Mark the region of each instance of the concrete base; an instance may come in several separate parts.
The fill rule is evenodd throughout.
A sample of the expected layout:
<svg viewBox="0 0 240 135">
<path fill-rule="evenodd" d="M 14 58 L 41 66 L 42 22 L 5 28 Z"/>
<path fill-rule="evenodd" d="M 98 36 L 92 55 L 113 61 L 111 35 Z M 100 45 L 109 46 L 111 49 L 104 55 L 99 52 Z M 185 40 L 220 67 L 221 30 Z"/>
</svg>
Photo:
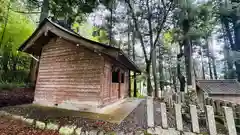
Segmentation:
<svg viewBox="0 0 240 135">
<path fill-rule="evenodd" d="M 93 103 L 94 102 L 90 103 L 82 102 L 81 104 L 73 102 L 65 102 L 57 105 L 53 105 L 49 103 L 42 104 L 44 103 L 42 101 L 41 104 L 35 102 L 33 103 L 42 106 L 46 106 L 59 108 L 64 109 L 73 110 L 81 112 L 88 112 L 98 114 L 104 114 L 105 116 L 109 116 L 109 118 L 107 121 L 114 123 L 120 124 L 141 102 L 141 101 L 145 99 L 131 98 L 125 98 L 119 100 L 104 107 L 98 107 L 98 105 Z"/>
<path fill-rule="evenodd" d="M 120 99 L 103 107 L 98 107 L 100 106 L 98 102 L 88 102 L 80 101 L 82 102 L 77 101 L 73 101 L 71 100 L 62 102 L 62 103 L 56 105 L 52 103 L 46 102 L 42 102 L 44 101 L 38 102 L 34 101 L 33 104 L 36 104 L 42 106 L 55 107 L 64 109 L 73 110 L 84 112 L 88 112 L 99 113 L 105 114 L 106 111 L 111 109 L 111 110 L 117 106 L 127 100 L 126 99 L 125 97 L 124 99 Z"/>
</svg>

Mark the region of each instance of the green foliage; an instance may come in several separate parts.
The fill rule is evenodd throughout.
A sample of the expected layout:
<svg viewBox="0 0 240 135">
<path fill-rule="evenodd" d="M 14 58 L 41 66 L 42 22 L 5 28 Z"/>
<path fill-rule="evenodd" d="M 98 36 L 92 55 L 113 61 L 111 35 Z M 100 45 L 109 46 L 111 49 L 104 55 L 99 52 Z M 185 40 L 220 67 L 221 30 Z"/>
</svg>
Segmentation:
<svg viewBox="0 0 240 135">
<path fill-rule="evenodd" d="M 96 0 L 56 0 L 48 0 L 49 2 L 49 12 L 55 19 L 62 18 L 63 18 L 68 21 L 69 24 L 73 24 L 75 21 L 80 22 L 81 22 L 85 19 L 85 15 L 88 13 L 94 12 L 93 11 L 93 9 L 97 7 L 99 4 L 100 3 Z M 27 5 L 28 9 L 34 11 L 39 9 L 39 6 L 40 8 L 42 4 L 42 0 L 26 0 Z"/>
<path fill-rule="evenodd" d="M 75 22 L 72 27 L 74 31 L 79 33 L 80 35 L 84 37 L 92 40 L 98 42 L 106 44 L 109 42 L 107 31 L 102 28 L 97 27 L 90 24 L 86 22 L 84 23 L 78 24 L 80 23 Z"/>
<path fill-rule="evenodd" d="M 27 16 L 8 10 L 8 4 L 4 4 L 2 8 L 5 9 L 2 11 L 4 15 L 3 23 L 0 24 L 0 49 L 0 64 L 1 62 L 0 69 L 0 81 L 13 82 L 25 82 L 28 75 L 28 71 L 30 63 L 30 59 L 29 56 L 21 52 L 16 51 L 22 43 L 31 35 L 35 27 L 33 22 Z M 15 8 L 11 6 L 10 4 L 10 8 Z"/>
<path fill-rule="evenodd" d="M 188 92 L 184 94 L 184 100 L 183 104 L 184 108 L 183 108 L 185 112 L 189 113 L 190 109 L 190 106 L 188 105 L 196 105 L 197 107 L 198 108 L 199 108 L 198 99 L 197 98 L 197 94 L 195 90 L 189 90 Z"/>
<path fill-rule="evenodd" d="M 13 82 L 15 83 L 4 82 L 0 82 L 0 90 L 12 90 L 16 88 L 21 88 L 26 87 L 26 84 L 25 83 L 21 83 Z"/>
</svg>

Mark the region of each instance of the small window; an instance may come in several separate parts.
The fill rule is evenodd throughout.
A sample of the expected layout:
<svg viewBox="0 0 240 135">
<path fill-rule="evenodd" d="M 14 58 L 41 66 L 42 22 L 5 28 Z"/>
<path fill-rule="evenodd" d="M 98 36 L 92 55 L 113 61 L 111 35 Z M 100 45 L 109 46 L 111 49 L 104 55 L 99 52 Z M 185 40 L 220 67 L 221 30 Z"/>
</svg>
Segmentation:
<svg viewBox="0 0 240 135">
<path fill-rule="evenodd" d="M 119 83 L 119 77 L 118 76 L 119 72 L 112 72 L 112 82 L 115 83 Z"/>
<path fill-rule="evenodd" d="M 125 79 L 124 73 L 121 73 L 121 83 L 124 83 L 124 77 Z"/>
</svg>

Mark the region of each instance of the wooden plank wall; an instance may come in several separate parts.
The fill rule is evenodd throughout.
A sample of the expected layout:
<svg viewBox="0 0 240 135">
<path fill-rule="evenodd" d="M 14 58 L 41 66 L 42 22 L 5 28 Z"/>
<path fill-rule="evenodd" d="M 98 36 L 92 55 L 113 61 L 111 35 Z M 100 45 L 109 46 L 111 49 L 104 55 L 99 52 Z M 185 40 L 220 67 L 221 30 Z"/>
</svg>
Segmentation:
<svg viewBox="0 0 240 135">
<path fill-rule="evenodd" d="M 35 102 L 40 103 L 46 102 L 49 104 L 58 104 L 64 101 L 69 100 L 84 101 L 88 101 L 99 102 L 100 88 L 100 80 L 101 72 L 103 71 L 104 63 L 103 57 L 85 48 L 80 45 L 76 45 L 69 42 L 60 38 L 56 38 L 58 39 L 53 39 L 46 45 L 43 48 L 40 60 L 39 71 L 36 85 L 35 96 Z"/>
</svg>

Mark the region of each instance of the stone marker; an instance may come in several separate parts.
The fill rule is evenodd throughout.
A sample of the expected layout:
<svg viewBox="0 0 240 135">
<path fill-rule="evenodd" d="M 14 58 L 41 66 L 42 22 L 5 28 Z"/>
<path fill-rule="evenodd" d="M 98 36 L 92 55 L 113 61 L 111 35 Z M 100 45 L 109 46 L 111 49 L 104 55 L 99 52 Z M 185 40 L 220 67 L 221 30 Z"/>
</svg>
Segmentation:
<svg viewBox="0 0 240 135">
<path fill-rule="evenodd" d="M 74 128 L 75 130 L 76 126 L 63 126 L 65 127 L 61 127 L 59 131 L 60 134 L 65 135 L 72 135 L 74 132 Z"/>
<path fill-rule="evenodd" d="M 11 117 L 18 120 L 22 120 L 23 119 L 22 116 L 16 115 L 11 115 Z"/>
<path fill-rule="evenodd" d="M 86 135 L 89 134 L 85 131 L 81 131 L 80 135 Z"/>
<path fill-rule="evenodd" d="M 175 107 L 175 112 L 176 126 L 177 130 L 178 130 L 182 131 L 183 129 L 182 113 L 181 110 L 181 104 L 175 104 L 174 109 Z"/>
<path fill-rule="evenodd" d="M 104 135 L 104 133 L 105 132 L 102 131 L 98 132 L 98 135 Z"/>
<path fill-rule="evenodd" d="M 29 124 L 32 125 L 34 123 L 34 119 L 26 118 L 24 121 Z"/>
<path fill-rule="evenodd" d="M 233 112 L 232 108 L 228 107 L 222 107 L 224 108 L 225 116 L 226 123 L 225 123 L 228 130 L 228 135 L 237 135 L 235 124 L 235 122 L 233 116 Z"/>
<path fill-rule="evenodd" d="M 0 111 L 0 115 L 12 115 L 9 113 L 4 111 Z"/>
<path fill-rule="evenodd" d="M 146 99 L 147 103 L 147 123 L 148 127 L 154 127 L 154 115 L 153 102 L 153 98 L 151 97 L 147 97 L 147 101 Z"/>
<path fill-rule="evenodd" d="M 133 132 L 129 132 L 124 135 L 134 135 L 134 133 Z"/>
<path fill-rule="evenodd" d="M 162 128 L 168 128 L 168 124 L 167 117 L 168 119 L 166 109 L 166 104 L 164 103 L 160 103 L 161 116 L 162 124 Z"/>
<path fill-rule="evenodd" d="M 89 131 L 88 135 L 97 135 L 98 131 L 94 130 L 90 130 L 92 131 Z"/>
<path fill-rule="evenodd" d="M 219 113 L 221 111 L 220 102 L 219 100 L 214 101 L 216 102 L 216 112 Z"/>
<path fill-rule="evenodd" d="M 190 112 L 192 123 L 191 121 L 192 125 L 192 132 L 196 133 L 200 133 L 199 125 L 198 118 L 197 110 L 196 105 L 190 105 Z"/>
<path fill-rule="evenodd" d="M 50 130 L 58 130 L 59 126 L 57 124 L 51 123 L 47 123 L 47 124 L 46 128 Z"/>
<path fill-rule="evenodd" d="M 217 135 L 216 126 L 215 119 L 214 115 L 213 108 L 212 106 L 207 105 L 206 104 L 205 109 L 207 120 L 207 124 L 209 132 L 210 135 Z"/>
<path fill-rule="evenodd" d="M 120 131 L 115 134 L 117 135 L 125 135 L 125 133 L 121 131 Z"/>
<path fill-rule="evenodd" d="M 76 128 L 74 132 L 75 135 L 81 135 L 81 129 L 83 128 Z"/>
<path fill-rule="evenodd" d="M 135 135 L 144 135 L 144 132 L 142 131 L 137 131 L 136 130 Z"/>
<path fill-rule="evenodd" d="M 40 121 L 36 121 L 36 127 L 42 129 L 46 128 L 45 127 L 45 123 Z"/>
</svg>

